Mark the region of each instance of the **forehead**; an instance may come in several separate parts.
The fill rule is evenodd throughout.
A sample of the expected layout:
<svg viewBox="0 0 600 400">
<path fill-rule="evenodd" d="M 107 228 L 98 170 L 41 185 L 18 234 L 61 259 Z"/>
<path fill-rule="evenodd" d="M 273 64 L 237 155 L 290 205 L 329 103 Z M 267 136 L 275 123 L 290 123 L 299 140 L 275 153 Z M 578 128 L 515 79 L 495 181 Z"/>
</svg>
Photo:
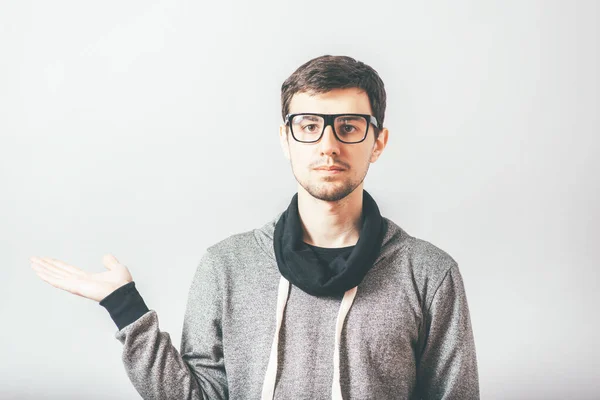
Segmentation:
<svg viewBox="0 0 600 400">
<path fill-rule="evenodd" d="M 304 92 L 295 94 L 290 101 L 289 113 L 293 113 L 310 112 L 327 114 L 348 113 L 373 114 L 371 108 L 367 93 L 357 88 L 348 88 L 344 89 L 334 89 L 325 93 L 310 93 Z"/>
</svg>

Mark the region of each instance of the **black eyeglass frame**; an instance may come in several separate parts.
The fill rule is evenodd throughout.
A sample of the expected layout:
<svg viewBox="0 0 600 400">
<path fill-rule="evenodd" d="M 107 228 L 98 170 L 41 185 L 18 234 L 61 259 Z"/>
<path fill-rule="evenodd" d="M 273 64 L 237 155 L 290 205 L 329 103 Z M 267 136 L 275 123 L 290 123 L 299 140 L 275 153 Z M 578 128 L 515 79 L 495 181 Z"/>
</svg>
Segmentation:
<svg viewBox="0 0 600 400">
<path fill-rule="evenodd" d="M 347 144 L 355 144 L 363 142 L 367 137 L 369 130 L 369 125 L 372 124 L 379 130 L 379 125 L 377 120 L 374 116 L 367 114 L 348 113 L 336 114 L 301 113 L 295 113 L 293 114 L 287 114 L 284 121 L 284 124 L 290 127 L 290 131 L 294 139 L 295 140 L 301 143 L 314 143 L 319 141 L 322 137 L 327 126 L 331 125 L 333 133 L 338 141 Z M 359 116 L 364 118 L 367 122 L 367 128 L 364 136 L 362 140 L 355 142 L 349 142 L 341 140 L 336 131 L 334 125 L 335 119 L 341 116 Z M 301 115 L 312 115 L 321 117 L 324 121 L 323 130 L 317 139 L 313 141 L 300 141 L 295 136 L 290 121 L 295 117 Z"/>
</svg>

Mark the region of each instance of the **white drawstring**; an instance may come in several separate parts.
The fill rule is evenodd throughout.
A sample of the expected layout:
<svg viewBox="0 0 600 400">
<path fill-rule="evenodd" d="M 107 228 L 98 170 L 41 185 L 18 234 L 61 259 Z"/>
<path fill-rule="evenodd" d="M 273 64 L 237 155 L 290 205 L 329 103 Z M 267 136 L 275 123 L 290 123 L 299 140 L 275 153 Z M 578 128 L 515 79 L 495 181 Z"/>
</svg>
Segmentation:
<svg viewBox="0 0 600 400">
<path fill-rule="evenodd" d="M 341 334 L 347 313 L 352 305 L 357 291 L 357 287 L 355 287 L 347 291 L 346 291 L 342 300 L 338 314 L 336 324 L 333 364 L 334 368 L 333 371 L 332 394 L 332 400 L 343 400 L 340 383 L 340 346 Z"/>
<path fill-rule="evenodd" d="M 277 374 L 279 334 L 282 323 L 283 316 L 289 293 L 290 283 L 282 276 L 280 280 L 278 292 L 276 316 L 276 328 L 273 340 L 269 359 L 263 385 L 261 400 L 272 400 L 274 396 L 274 392 Z M 341 334 L 347 314 L 353 303 L 357 290 L 357 286 L 345 292 L 341 303 L 336 322 L 336 326 L 334 346 L 332 394 L 332 400 L 343 400 L 340 383 L 340 350 Z"/>
<path fill-rule="evenodd" d="M 282 324 L 283 316 L 289 292 L 289 282 L 282 276 L 279 284 L 277 301 L 276 322 L 276 328 L 273 340 L 268 364 L 263 387 L 261 399 L 264 400 L 271 400 L 273 399 L 277 373 L 278 353 L 279 332 Z"/>
</svg>

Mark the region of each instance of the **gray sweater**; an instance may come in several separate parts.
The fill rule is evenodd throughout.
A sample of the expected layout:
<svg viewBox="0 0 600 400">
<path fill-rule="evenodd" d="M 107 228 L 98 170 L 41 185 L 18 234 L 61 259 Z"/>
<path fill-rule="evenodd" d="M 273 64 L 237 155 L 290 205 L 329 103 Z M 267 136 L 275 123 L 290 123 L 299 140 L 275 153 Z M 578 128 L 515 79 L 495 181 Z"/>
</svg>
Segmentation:
<svg viewBox="0 0 600 400">
<path fill-rule="evenodd" d="M 341 297 L 317 297 L 309 295 L 291 285 L 279 333 L 274 399 L 332 399 L 332 380 L 339 382 L 343 399 L 479 399 L 479 390 L 476 354 L 465 289 L 457 264 L 450 255 L 428 242 L 411 236 L 387 218 L 388 224 L 380 255 L 357 289 L 354 300 L 346 315 L 339 343 L 339 366 L 334 379 L 334 340 Z M 149 310 L 114 335 L 123 345 L 123 362 L 130 380 L 144 399 L 260 399 L 276 327 L 276 312 L 280 279 L 273 248 L 273 232 L 280 214 L 260 228 L 233 235 L 209 247 L 202 256 L 190 288 L 183 327 L 180 352 L 172 345 L 169 334 L 160 330 L 157 312 Z"/>
</svg>

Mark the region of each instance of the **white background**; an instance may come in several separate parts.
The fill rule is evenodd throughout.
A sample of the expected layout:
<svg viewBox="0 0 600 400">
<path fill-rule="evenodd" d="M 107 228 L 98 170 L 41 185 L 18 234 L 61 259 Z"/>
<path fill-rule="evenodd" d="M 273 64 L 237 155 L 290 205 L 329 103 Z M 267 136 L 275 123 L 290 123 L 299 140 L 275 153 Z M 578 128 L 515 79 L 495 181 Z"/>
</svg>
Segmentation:
<svg viewBox="0 0 600 400">
<path fill-rule="evenodd" d="M 278 142 L 281 83 L 302 63 L 322 54 L 349 55 L 374 67 L 385 82 L 388 98 L 385 125 L 391 130 L 388 145 L 379 161 L 372 165 L 365 183 L 383 213 L 411 234 L 441 247 L 458 261 L 465 283 L 476 342 L 482 399 L 590 399 L 600 397 L 598 244 L 600 239 L 599 82 L 599 1 L 344 1 L 263 2 L 139 1 L 1 1 L 0 10 L 0 399 L 139 399 L 124 371 L 114 323 L 99 304 L 54 288 L 37 277 L 27 260 L 31 255 L 54 257 L 90 271 L 103 272 L 102 255 L 110 252 L 129 267 L 148 306 L 157 311 L 161 327 L 179 349 L 187 292 L 203 249 L 229 235 L 259 227 L 287 206 L 297 186 Z"/>
</svg>

